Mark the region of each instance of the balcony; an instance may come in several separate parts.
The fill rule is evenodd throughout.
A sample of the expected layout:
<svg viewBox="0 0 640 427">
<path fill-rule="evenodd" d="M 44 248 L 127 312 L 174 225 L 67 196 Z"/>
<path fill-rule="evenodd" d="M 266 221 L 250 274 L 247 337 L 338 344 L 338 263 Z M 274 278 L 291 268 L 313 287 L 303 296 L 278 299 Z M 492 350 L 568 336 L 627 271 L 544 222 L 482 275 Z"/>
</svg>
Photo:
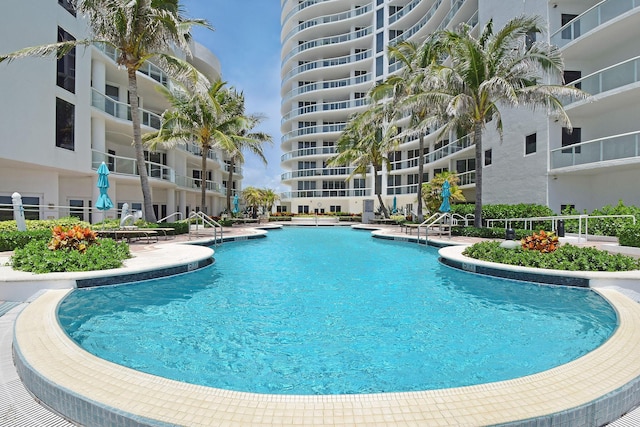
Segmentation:
<svg viewBox="0 0 640 427">
<path fill-rule="evenodd" d="M 422 29 L 432 17 L 436 14 L 437 10 L 443 2 L 443 0 L 437 0 L 429 10 L 423 17 L 423 18 L 410 28 L 402 33 L 402 34 L 389 41 L 389 45 L 394 45 L 408 39 Z"/>
<path fill-rule="evenodd" d="M 347 64 L 351 64 L 371 57 L 372 55 L 371 49 L 360 53 L 334 58 L 317 60 L 295 67 L 284 76 L 282 81 L 282 85 L 291 78 L 303 72 L 316 69 L 332 67 Z"/>
<path fill-rule="evenodd" d="M 286 153 L 281 156 L 281 162 L 283 162 L 294 158 L 306 156 L 327 155 L 332 155 L 336 153 L 336 150 L 334 146 L 327 146 L 329 147 L 324 147 L 308 148 L 300 149 Z"/>
<path fill-rule="evenodd" d="M 124 120 L 131 121 L 131 110 L 129 104 L 117 101 L 97 91 L 96 89 L 92 88 L 92 106 L 116 118 Z M 153 112 L 142 109 L 140 109 L 141 115 L 141 124 L 150 127 L 154 129 L 159 130 L 161 126 L 161 116 Z"/>
<path fill-rule="evenodd" d="M 185 144 L 177 144 L 176 147 L 181 150 L 192 154 L 196 156 L 201 157 L 202 153 L 201 147 L 197 144 L 192 142 L 189 142 Z M 207 157 L 209 159 L 220 162 L 220 160 L 217 154 L 214 150 L 209 150 Z"/>
<path fill-rule="evenodd" d="M 285 95 L 282 101 L 283 103 L 288 101 L 295 96 L 314 91 L 319 90 L 341 88 L 347 87 L 364 83 L 371 81 L 372 73 L 362 75 L 343 79 L 312 83 L 307 85 L 295 88 Z"/>
<path fill-rule="evenodd" d="M 202 180 L 186 176 L 180 175 L 176 175 L 175 184 L 182 188 L 190 189 L 194 189 L 201 190 Z M 220 194 L 224 194 L 223 190 L 220 183 L 214 182 L 206 179 L 206 190 L 211 192 L 215 192 Z"/>
<path fill-rule="evenodd" d="M 281 63 L 284 64 L 294 56 L 307 50 L 315 47 L 332 45 L 346 42 L 356 40 L 369 35 L 372 34 L 372 26 L 352 32 L 336 36 L 324 38 L 322 39 L 309 41 L 299 45 L 294 48 L 282 59 Z"/>
<path fill-rule="evenodd" d="M 317 105 L 309 105 L 291 111 L 282 118 L 282 123 L 292 119 L 301 115 L 322 111 L 346 110 L 368 105 L 368 98 L 361 98 L 353 100 L 333 102 Z"/>
<path fill-rule="evenodd" d="M 281 174 L 281 180 L 283 181 L 298 178 L 318 177 L 337 176 L 351 175 L 354 169 L 346 167 L 341 167 L 339 168 L 327 168 L 305 169 L 298 170 Z"/>
<path fill-rule="evenodd" d="M 632 132 L 608 137 L 584 142 L 556 149 L 550 151 L 551 163 L 551 170 L 586 165 L 592 165 L 592 167 L 598 167 L 597 163 L 609 161 L 629 159 L 639 160 L 640 154 L 640 132 Z"/>
<path fill-rule="evenodd" d="M 635 8 L 640 6 L 640 0 L 607 0 L 596 5 L 569 22 L 563 26 L 550 37 L 551 43 L 561 48 L 574 40 L 612 19 L 617 17 Z"/>
<path fill-rule="evenodd" d="M 362 189 L 336 189 L 318 190 L 314 189 L 285 192 L 281 194 L 282 199 L 285 200 L 296 198 L 309 198 L 313 197 L 318 198 L 341 197 L 370 197 L 373 193 L 372 189 L 368 188 L 364 188 Z"/>
<path fill-rule="evenodd" d="M 104 162 L 108 165 L 109 170 L 113 173 L 132 176 L 138 176 L 137 161 L 135 158 L 130 158 L 108 154 L 100 151 L 92 150 L 92 169 L 97 170 L 101 163 Z M 148 177 L 174 183 L 176 178 L 174 169 L 164 165 L 148 161 L 144 161 Z"/>
<path fill-rule="evenodd" d="M 296 129 L 283 135 L 280 141 L 283 143 L 295 137 L 313 134 L 322 133 L 335 133 L 342 132 L 346 126 L 346 123 L 339 123 L 337 124 L 312 126 Z"/>
<path fill-rule="evenodd" d="M 626 85 L 640 82 L 640 55 L 594 73 L 577 80 L 571 82 L 570 86 L 579 87 L 584 91 L 592 95 L 596 95 L 608 91 L 619 88 Z M 570 104 L 570 101 L 565 104 Z"/>
<path fill-rule="evenodd" d="M 166 87 L 169 87 L 169 76 L 161 69 L 157 66 L 149 62 L 145 62 L 141 68 L 137 71 L 151 78 Z M 101 43 L 95 43 L 94 46 L 101 51 L 108 57 L 117 63 L 118 56 L 119 54 L 119 50 L 109 45 Z"/>
</svg>

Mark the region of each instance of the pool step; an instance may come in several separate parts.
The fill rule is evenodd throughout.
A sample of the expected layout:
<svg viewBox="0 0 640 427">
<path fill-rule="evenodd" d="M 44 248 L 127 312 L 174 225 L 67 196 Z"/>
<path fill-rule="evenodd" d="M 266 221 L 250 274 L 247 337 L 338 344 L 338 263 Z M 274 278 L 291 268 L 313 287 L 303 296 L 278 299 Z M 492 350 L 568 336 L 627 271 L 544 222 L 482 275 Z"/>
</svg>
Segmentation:
<svg viewBox="0 0 640 427">
<path fill-rule="evenodd" d="M 5 302 L 6 301 L 0 301 L 0 316 L 2 316 L 12 309 L 13 308 L 20 304 L 19 302 L 13 302 L 9 301 Z"/>
</svg>

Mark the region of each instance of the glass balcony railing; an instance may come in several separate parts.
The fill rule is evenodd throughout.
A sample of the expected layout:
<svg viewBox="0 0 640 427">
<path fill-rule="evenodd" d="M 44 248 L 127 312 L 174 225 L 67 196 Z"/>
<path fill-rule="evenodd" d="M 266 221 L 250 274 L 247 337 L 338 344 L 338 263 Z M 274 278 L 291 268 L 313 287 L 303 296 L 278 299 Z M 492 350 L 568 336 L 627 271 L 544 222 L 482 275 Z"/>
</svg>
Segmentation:
<svg viewBox="0 0 640 427">
<path fill-rule="evenodd" d="M 289 101 L 292 97 L 313 91 L 325 89 L 341 88 L 368 82 L 372 79 L 372 73 L 362 75 L 343 79 L 320 82 L 316 82 L 295 88 L 288 93 L 283 98 L 282 103 Z"/>
<path fill-rule="evenodd" d="M 305 29 L 319 25 L 342 21 L 357 17 L 369 12 L 372 10 L 372 5 L 368 4 L 359 8 L 336 14 L 324 16 L 308 20 L 301 23 L 287 34 L 282 43 L 285 43 L 296 34 Z"/>
<path fill-rule="evenodd" d="M 182 188 L 193 189 L 201 189 L 202 181 L 203 180 L 181 175 L 176 175 L 175 184 Z M 206 190 L 223 194 L 222 188 L 220 183 L 215 182 L 208 180 L 206 182 Z"/>
<path fill-rule="evenodd" d="M 607 0 L 599 3 L 578 16 L 563 26 L 550 37 L 551 43 L 559 47 L 562 47 L 574 40 L 612 19 L 617 17 L 635 8 L 640 7 L 640 0 Z"/>
<path fill-rule="evenodd" d="M 328 0 L 307 0 L 301 2 L 288 13 L 283 21 L 284 22 L 288 21 L 291 17 L 300 11 L 310 6 L 327 1 L 330 1 Z"/>
<path fill-rule="evenodd" d="M 281 180 L 287 180 L 296 178 L 307 177 L 317 177 L 336 176 L 340 176 L 349 175 L 353 172 L 353 168 L 345 167 L 341 167 L 337 168 L 327 168 L 305 169 L 298 170 L 281 174 Z"/>
<path fill-rule="evenodd" d="M 640 156 L 640 132 L 632 132 L 594 140 L 588 141 L 559 148 L 550 151 L 551 163 L 551 169 L 555 169 L 567 167 L 591 164 L 612 160 L 616 160 L 636 158 Z"/>
<path fill-rule="evenodd" d="M 329 146 L 327 147 L 305 148 L 289 152 L 281 156 L 281 161 L 285 161 L 294 158 L 306 156 L 325 155 L 331 155 L 336 153 L 336 148 L 333 146 Z"/>
<path fill-rule="evenodd" d="M 350 109 L 368 105 L 369 102 L 367 98 L 361 98 L 355 100 L 334 102 L 317 105 L 310 105 L 299 108 L 292 111 L 282 117 L 282 123 L 283 123 L 295 117 L 305 114 L 321 111 L 329 111 Z"/>
<path fill-rule="evenodd" d="M 595 95 L 624 86 L 630 84 L 640 82 L 640 56 L 638 56 L 606 68 L 577 80 L 570 82 L 571 86 L 577 87 L 590 94 Z M 573 101 L 567 101 L 565 105 L 570 103 Z"/>
<path fill-rule="evenodd" d="M 92 106 L 114 117 L 124 120 L 131 121 L 131 110 L 129 104 L 117 101 L 103 94 L 92 88 Z M 161 124 L 161 115 L 142 109 L 140 109 L 141 115 L 141 124 L 150 127 L 159 131 Z"/>
<path fill-rule="evenodd" d="M 346 123 L 336 123 L 338 124 L 310 126 L 298 129 L 287 133 L 282 136 L 281 141 L 283 143 L 291 139 L 299 136 L 303 136 L 312 134 L 323 133 L 333 133 L 342 132 L 346 126 Z"/>
<path fill-rule="evenodd" d="M 420 20 L 410 28 L 405 31 L 393 39 L 389 41 L 389 45 L 394 45 L 408 39 L 415 34 L 426 25 L 429 20 L 433 17 L 444 0 L 437 0 L 432 6 Z"/>
<path fill-rule="evenodd" d="M 372 55 L 371 50 L 364 51 L 354 54 L 341 57 L 326 59 L 322 59 L 303 64 L 294 68 L 285 75 L 282 81 L 283 84 L 291 78 L 303 72 L 311 70 L 354 63 L 371 57 Z"/>
<path fill-rule="evenodd" d="M 110 154 L 94 150 L 92 150 L 92 169 L 97 170 L 101 163 L 105 162 L 111 172 L 126 175 L 138 175 L 137 162 L 136 158 L 129 158 Z M 148 161 L 144 161 L 148 177 L 175 183 L 175 173 L 174 169 L 164 165 Z"/>
<path fill-rule="evenodd" d="M 457 185 L 461 186 L 475 184 L 476 180 L 476 173 L 474 169 L 473 171 L 469 171 L 462 173 L 456 174 L 459 179 L 459 184 Z"/>
<path fill-rule="evenodd" d="M 314 198 L 345 197 L 370 197 L 373 193 L 372 189 L 368 188 L 364 188 L 362 189 L 336 189 L 318 190 L 314 189 L 293 191 L 281 193 L 282 199 L 305 198 L 316 197 Z"/>
<path fill-rule="evenodd" d="M 315 47 L 332 45 L 346 42 L 356 40 L 369 35 L 372 34 L 372 27 L 369 27 L 362 29 L 345 34 L 309 41 L 296 46 L 282 59 L 281 63 L 283 64 L 297 54 Z"/>
<path fill-rule="evenodd" d="M 454 154 L 473 145 L 473 142 L 470 134 L 449 143 L 442 147 L 437 149 L 432 152 L 425 155 L 425 163 L 430 163 L 442 159 L 446 157 Z"/>
<path fill-rule="evenodd" d="M 411 2 L 393 14 L 389 17 L 389 24 L 392 24 L 404 16 L 416 7 L 422 0 L 412 0 Z"/>
<path fill-rule="evenodd" d="M 170 80 L 167 74 L 161 69 L 157 66 L 147 61 L 143 65 L 138 71 L 139 72 L 153 79 L 164 86 L 169 87 Z M 94 46 L 104 53 L 107 56 L 117 63 L 118 56 L 119 54 L 119 50 L 109 45 L 102 43 L 95 43 Z"/>
</svg>

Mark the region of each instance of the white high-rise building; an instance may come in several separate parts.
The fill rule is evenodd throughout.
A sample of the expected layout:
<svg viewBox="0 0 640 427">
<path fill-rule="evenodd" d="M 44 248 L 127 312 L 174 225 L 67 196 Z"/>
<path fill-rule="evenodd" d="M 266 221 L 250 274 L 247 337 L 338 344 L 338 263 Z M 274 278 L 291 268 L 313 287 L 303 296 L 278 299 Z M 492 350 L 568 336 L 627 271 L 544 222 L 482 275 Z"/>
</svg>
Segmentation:
<svg viewBox="0 0 640 427">
<path fill-rule="evenodd" d="M 561 47 L 565 63 L 565 79 L 593 95 L 591 99 L 566 105 L 574 130 L 569 134 L 544 111 L 519 110 L 503 111 L 504 134 L 501 139 L 489 122 L 483 138 L 483 203 L 535 203 L 547 205 L 558 213 L 567 206 L 590 210 L 623 200 L 628 205 L 640 205 L 640 108 L 639 95 L 640 63 L 640 3 L 632 0 L 523 0 L 506 2 L 499 0 L 282 0 L 282 151 L 283 183 L 291 187 L 282 200 L 283 208 L 295 212 L 361 212 L 364 199 L 375 199 L 372 173 L 345 181 L 351 172 L 350 168 L 328 168 L 325 161 L 336 153 L 334 144 L 351 115 L 365 109 L 365 94 L 376 83 L 397 71 L 397 64 L 389 63 L 386 47 L 401 40 L 419 41 L 440 28 L 454 29 L 462 22 L 473 25 L 475 35 L 492 18 L 496 30 L 517 15 L 539 15 L 548 25 L 548 33 L 536 35 Z M 465 136 L 449 135 L 441 138 L 435 130 L 427 137 L 424 176 L 426 181 L 442 170 L 457 171 L 467 201 L 475 198 L 475 155 L 471 140 Z M 395 196 L 398 205 L 415 211 L 418 164 L 418 140 L 409 140 L 400 145 L 392 155 L 392 169 L 381 173 L 383 200 L 390 206 Z"/>
<path fill-rule="evenodd" d="M 0 66 L 0 186 L 0 219 L 12 219 L 11 196 L 15 191 L 21 194 L 25 205 L 37 206 L 27 209 L 27 217 L 45 219 L 72 215 L 88 221 L 101 221 L 104 215 L 93 208 L 99 194 L 96 170 L 103 160 L 109 166 L 109 195 L 118 209 L 126 202 L 133 211 L 143 209 L 142 192 L 137 172 L 128 102 L 127 71 L 117 68 L 114 51 L 99 46 L 77 47 L 75 53 L 57 61 L 55 57 L 18 59 Z M 154 209 L 158 220 L 180 211 L 183 219 L 191 210 L 202 210 L 215 215 L 225 208 L 228 166 L 224 153 L 217 150 L 210 152 L 206 177 L 200 177 L 201 161 L 198 145 L 190 144 L 145 153 Z M 43 45 L 72 37 L 78 40 L 88 38 L 87 22 L 76 15 L 67 0 L 28 1 L 8 0 L 3 3 L 3 13 L 0 17 L 0 53 L 8 53 L 25 47 Z M 163 70 L 148 62 L 137 74 L 143 133 L 159 129 L 161 115 L 170 105 L 156 89 L 160 85 L 169 85 L 169 78 Z M 194 43 L 189 61 L 211 80 L 221 76 L 220 63 L 214 55 L 200 44 Z M 237 168 L 231 189 L 240 189 L 242 179 L 241 168 Z M 207 206 L 200 206 L 202 178 L 207 188 Z M 115 218 L 118 213 L 116 208 L 106 212 L 107 217 Z M 174 215 L 168 221 L 176 221 L 180 216 Z"/>
</svg>

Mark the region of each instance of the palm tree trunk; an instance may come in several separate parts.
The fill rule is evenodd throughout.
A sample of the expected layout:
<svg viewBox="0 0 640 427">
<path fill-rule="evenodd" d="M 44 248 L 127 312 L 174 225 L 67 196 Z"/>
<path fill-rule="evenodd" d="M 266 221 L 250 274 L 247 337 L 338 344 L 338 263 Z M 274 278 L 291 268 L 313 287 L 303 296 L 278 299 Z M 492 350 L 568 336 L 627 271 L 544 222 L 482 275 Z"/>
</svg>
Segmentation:
<svg viewBox="0 0 640 427">
<path fill-rule="evenodd" d="M 148 179 L 141 136 L 141 123 L 139 106 L 138 102 L 136 70 L 133 68 L 128 68 L 129 101 L 131 109 L 131 116 L 133 128 L 133 139 L 136 157 L 138 173 L 140 178 L 141 188 L 143 197 L 144 215 L 145 221 L 155 223 L 157 220 L 153 208 L 151 192 Z"/>
<path fill-rule="evenodd" d="M 231 155 L 229 166 L 228 178 L 227 182 L 226 195 L 227 211 L 229 215 L 232 215 L 231 202 L 231 195 L 233 188 L 233 180 L 232 182 L 233 176 L 234 163 L 235 157 Z"/>
<path fill-rule="evenodd" d="M 422 193 L 422 189 L 424 170 L 424 142 L 425 136 L 424 132 L 420 132 L 419 139 L 419 147 L 418 170 L 418 177 L 417 200 L 417 219 L 419 223 L 423 222 Z"/>
<path fill-rule="evenodd" d="M 482 216 L 482 171 L 483 167 L 482 158 L 483 153 L 482 146 L 482 123 L 477 121 L 474 125 L 474 136 L 476 169 L 475 174 L 475 212 L 474 227 L 483 227 Z"/>
<path fill-rule="evenodd" d="M 208 214 L 206 206 L 206 168 L 207 158 L 209 150 L 209 144 L 204 143 L 202 146 L 201 172 L 201 209 L 204 213 Z"/>
<path fill-rule="evenodd" d="M 385 206 L 381 196 L 382 189 L 381 180 L 378 179 L 378 174 L 381 170 L 381 165 L 374 165 L 374 189 L 380 205 L 380 208 L 383 214 L 384 218 L 388 218 L 389 216 L 388 212 Z"/>
</svg>

